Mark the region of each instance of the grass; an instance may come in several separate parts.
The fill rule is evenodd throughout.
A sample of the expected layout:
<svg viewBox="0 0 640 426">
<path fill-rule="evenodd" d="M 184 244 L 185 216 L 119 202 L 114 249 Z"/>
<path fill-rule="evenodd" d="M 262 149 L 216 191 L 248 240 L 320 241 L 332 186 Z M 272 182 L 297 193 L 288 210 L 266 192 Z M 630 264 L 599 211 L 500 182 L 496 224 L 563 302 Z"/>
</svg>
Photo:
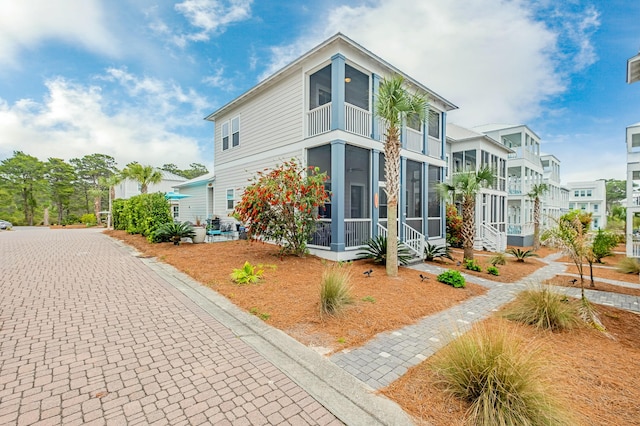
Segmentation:
<svg viewBox="0 0 640 426">
<path fill-rule="evenodd" d="M 624 257 L 618 264 L 616 268 L 619 272 L 627 274 L 636 274 L 640 273 L 640 263 L 634 258 Z"/>
<path fill-rule="evenodd" d="M 326 267 L 323 273 L 320 291 L 320 311 L 321 315 L 334 315 L 338 313 L 348 304 L 352 302 L 351 289 L 349 282 L 350 278 L 349 268 L 344 267 L 339 264 Z"/>
<path fill-rule="evenodd" d="M 439 353 L 433 363 L 433 367 L 447 393 L 471 403 L 467 415 L 469 424 L 480 425 L 542 425 L 571 424 L 558 399 L 551 383 L 546 379 L 547 367 L 542 352 L 536 347 L 514 338 L 504 325 L 483 323 L 452 342 Z"/>
<path fill-rule="evenodd" d="M 578 313 L 575 305 L 568 302 L 565 296 L 553 291 L 547 286 L 526 290 L 519 294 L 513 304 L 506 308 L 503 314 L 504 317 L 510 320 L 520 322 L 541 329 L 546 329 L 554 331 L 558 331 L 572 328 L 579 323 Z"/>
</svg>

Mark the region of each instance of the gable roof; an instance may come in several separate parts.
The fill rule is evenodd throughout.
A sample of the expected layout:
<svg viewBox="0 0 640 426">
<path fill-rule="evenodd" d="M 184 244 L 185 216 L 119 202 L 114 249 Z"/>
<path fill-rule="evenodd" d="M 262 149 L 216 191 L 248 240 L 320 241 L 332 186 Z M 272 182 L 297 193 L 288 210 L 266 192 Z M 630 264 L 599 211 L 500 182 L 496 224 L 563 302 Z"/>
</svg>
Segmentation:
<svg viewBox="0 0 640 426">
<path fill-rule="evenodd" d="M 502 143 L 487 135 L 483 133 L 480 133 L 470 129 L 448 122 L 446 126 L 446 136 L 449 141 L 453 142 L 460 141 L 464 141 L 472 139 L 482 139 L 486 141 L 499 147 L 509 153 L 515 152 L 514 150 L 508 147 Z"/>
<path fill-rule="evenodd" d="M 333 44 L 340 43 L 344 43 L 376 61 L 392 73 L 398 74 L 403 76 L 407 82 L 429 94 L 429 96 L 441 102 L 445 105 L 447 111 L 459 108 L 449 101 L 379 57 L 352 40 L 341 33 L 336 34 L 315 47 L 262 81 L 241 95 L 224 105 L 220 108 L 206 117 L 205 120 L 211 121 L 215 121 L 215 117 L 223 113 L 234 106 L 250 98 L 265 87 L 275 84 L 279 80 L 285 75 L 298 67 L 306 59 Z"/>
<path fill-rule="evenodd" d="M 202 183 L 206 184 L 215 180 L 215 174 L 212 172 L 205 174 L 197 177 L 180 183 L 173 186 L 173 188 L 178 188 L 182 187 L 195 186 Z"/>
</svg>

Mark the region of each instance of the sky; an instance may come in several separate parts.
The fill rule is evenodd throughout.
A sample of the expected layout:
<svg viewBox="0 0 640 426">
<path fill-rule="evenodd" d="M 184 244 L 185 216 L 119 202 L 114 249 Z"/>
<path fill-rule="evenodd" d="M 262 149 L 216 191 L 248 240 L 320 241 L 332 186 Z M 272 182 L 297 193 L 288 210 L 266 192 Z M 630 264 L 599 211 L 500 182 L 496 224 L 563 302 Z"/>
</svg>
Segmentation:
<svg viewBox="0 0 640 426">
<path fill-rule="evenodd" d="M 467 127 L 494 123 L 525 124 L 541 138 L 543 152 L 555 155 L 561 162 L 561 182 L 626 178 L 625 127 L 640 122 L 640 83 L 626 85 L 626 60 L 640 52 L 640 1 L 634 0 L 472 0 L 282 1 L 238 0 L 19 0 L 0 0 L 0 161 L 19 150 L 43 160 L 52 157 L 68 160 L 97 152 L 113 156 L 121 168 L 133 161 L 158 167 L 171 162 L 184 169 L 194 162 L 213 168 L 213 124 L 203 118 L 339 31 L 460 107 L 447 115 L 449 121 Z"/>
</svg>

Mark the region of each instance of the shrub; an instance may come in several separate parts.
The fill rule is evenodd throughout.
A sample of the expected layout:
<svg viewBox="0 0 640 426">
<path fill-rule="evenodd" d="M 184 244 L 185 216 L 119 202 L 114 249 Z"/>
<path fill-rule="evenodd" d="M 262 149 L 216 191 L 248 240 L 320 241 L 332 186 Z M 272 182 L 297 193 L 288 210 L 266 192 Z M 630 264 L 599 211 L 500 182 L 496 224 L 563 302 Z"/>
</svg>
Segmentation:
<svg viewBox="0 0 640 426">
<path fill-rule="evenodd" d="M 499 265 L 506 265 L 506 257 L 504 253 L 497 253 L 489 259 L 489 263 L 494 266 Z"/>
<path fill-rule="evenodd" d="M 87 226 L 94 226 L 97 224 L 97 220 L 95 214 L 88 213 L 83 215 L 79 219 L 81 223 L 85 224 Z"/>
<path fill-rule="evenodd" d="M 387 244 L 387 238 L 383 236 L 379 235 L 377 237 L 370 239 L 366 242 L 366 246 L 361 247 L 361 252 L 357 253 L 357 259 L 372 259 L 375 263 L 379 263 L 386 266 Z M 400 264 L 407 264 L 413 257 L 408 248 L 399 242 L 398 245 L 398 260 Z"/>
<path fill-rule="evenodd" d="M 490 266 L 488 267 L 487 268 L 487 273 L 495 276 L 499 276 L 499 269 L 495 266 Z"/>
<path fill-rule="evenodd" d="M 538 257 L 538 255 L 532 250 L 525 250 L 527 251 L 517 248 L 510 248 L 505 252 L 512 255 L 517 258 L 517 262 L 525 262 L 525 259 L 529 257 Z"/>
<path fill-rule="evenodd" d="M 261 278 L 264 271 L 261 269 L 257 269 L 257 267 L 252 265 L 246 260 L 243 267 L 239 269 L 234 269 L 230 275 L 234 282 L 241 284 L 252 284 L 257 282 Z"/>
<path fill-rule="evenodd" d="M 628 274 L 636 274 L 640 273 L 640 263 L 634 258 L 626 257 L 620 261 L 617 265 L 616 269 L 620 272 Z"/>
<path fill-rule="evenodd" d="M 350 279 L 350 274 L 349 269 L 337 264 L 326 268 L 323 273 L 320 291 L 320 315 L 334 315 L 341 311 L 345 305 L 352 302 L 352 298 L 350 294 L 351 288 L 349 283 Z"/>
<path fill-rule="evenodd" d="M 460 248 L 462 245 L 462 217 L 458 214 L 458 210 L 454 204 L 447 204 L 446 209 L 446 241 L 450 246 Z"/>
<path fill-rule="evenodd" d="M 616 235 L 610 232 L 603 231 L 602 229 L 599 229 L 593 241 L 592 246 L 592 251 L 596 262 L 601 263 L 601 259 L 608 256 L 612 256 L 612 250 L 618 243 L 618 239 Z"/>
<path fill-rule="evenodd" d="M 484 323 L 446 346 L 434 360 L 433 367 L 448 393 L 471 403 L 467 414 L 469 424 L 480 425 L 540 425 L 571 424 L 569 417 L 562 409 L 551 383 L 546 377 L 546 364 L 541 350 L 513 337 L 506 326 Z"/>
<path fill-rule="evenodd" d="M 464 288 L 466 285 L 465 279 L 459 271 L 450 269 L 438 275 L 437 279 L 438 281 L 452 286 L 455 288 Z"/>
<path fill-rule="evenodd" d="M 425 261 L 432 261 L 437 258 L 447 258 L 453 261 L 453 258 L 449 252 L 448 246 L 438 246 L 434 244 L 433 245 L 427 242 L 424 249 Z"/>
<path fill-rule="evenodd" d="M 530 325 L 540 329 L 546 329 L 555 331 L 573 328 L 578 322 L 577 311 L 573 304 L 568 303 L 565 296 L 553 291 L 547 286 L 537 289 L 525 290 L 518 295 L 514 303 L 505 309 L 503 316 L 508 319 Z"/>
<path fill-rule="evenodd" d="M 114 229 L 119 230 L 126 230 L 126 219 L 124 213 L 123 214 L 127 201 L 128 200 L 122 199 L 117 199 L 112 201 L 112 225 Z"/>
<path fill-rule="evenodd" d="M 481 266 L 479 265 L 475 259 L 465 259 L 465 268 L 472 271 L 481 272 L 482 270 Z"/>
<path fill-rule="evenodd" d="M 140 234 L 146 237 L 153 242 L 157 242 L 155 230 L 161 225 L 166 223 L 173 222 L 173 218 L 171 214 L 170 205 L 163 193 L 155 193 L 151 194 L 143 194 L 132 197 L 126 201 L 119 215 L 119 221 L 123 222 L 118 229 L 122 226 L 129 234 Z"/>
<path fill-rule="evenodd" d="M 174 243 L 174 245 L 179 245 L 182 238 L 192 238 L 196 235 L 192 226 L 186 222 L 170 222 L 160 225 L 154 232 L 153 239 L 157 242 L 170 241 Z"/>
</svg>

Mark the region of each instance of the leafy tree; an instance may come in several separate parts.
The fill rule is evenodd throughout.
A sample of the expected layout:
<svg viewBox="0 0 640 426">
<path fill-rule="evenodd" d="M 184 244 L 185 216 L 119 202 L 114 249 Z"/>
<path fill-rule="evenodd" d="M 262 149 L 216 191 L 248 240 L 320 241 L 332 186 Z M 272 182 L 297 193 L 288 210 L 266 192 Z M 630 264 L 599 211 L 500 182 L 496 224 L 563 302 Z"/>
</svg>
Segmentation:
<svg viewBox="0 0 640 426">
<path fill-rule="evenodd" d="M 447 203 L 446 208 L 446 231 L 447 233 L 446 238 L 449 245 L 453 247 L 460 248 L 462 243 L 462 218 L 459 214 L 455 204 Z"/>
<path fill-rule="evenodd" d="M 418 94 L 411 95 L 404 87 L 404 78 L 398 74 L 388 79 L 386 78 L 380 83 L 375 105 L 375 115 L 382 119 L 385 124 L 385 172 L 388 213 L 387 220 L 388 225 L 387 234 L 388 243 L 387 248 L 388 252 L 387 256 L 386 271 L 388 276 L 398 276 L 398 237 L 397 233 L 399 181 L 400 177 L 400 129 L 402 124 L 406 119 L 411 118 L 423 122 L 428 104 L 426 98 Z"/>
<path fill-rule="evenodd" d="M 602 263 L 602 258 L 612 255 L 612 249 L 617 246 L 618 240 L 616 235 L 610 232 L 603 231 L 602 229 L 599 229 L 596 234 L 593 240 L 592 250 L 596 263 Z"/>
<path fill-rule="evenodd" d="M 539 250 L 540 246 L 540 216 L 541 202 L 540 197 L 546 193 L 549 189 L 547 183 L 541 183 L 537 184 L 533 184 L 529 193 L 527 194 L 529 198 L 534 201 L 534 207 L 533 218 L 534 222 L 533 251 Z"/>
<path fill-rule="evenodd" d="M 475 216 L 476 196 L 481 189 L 492 186 L 496 178 L 494 171 L 487 167 L 484 167 L 478 170 L 472 170 L 456 173 L 452 175 L 451 183 L 440 183 L 438 187 L 442 197 L 444 198 L 451 194 L 455 197 L 460 197 L 462 201 L 462 227 L 461 231 L 463 252 L 464 259 L 473 259 L 473 248 L 475 236 Z"/>
<path fill-rule="evenodd" d="M 609 179 L 605 181 L 606 193 L 607 207 L 607 211 L 611 211 L 613 205 L 617 204 L 626 197 L 626 180 Z"/>
<path fill-rule="evenodd" d="M 100 224 L 100 214 L 102 202 L 102 189 L 99 182 L 100 178 L 107 178 L 117 172 L 116 162 L 113 157 L 103 154 L 92 154 L 79 158 L 70 159 L 70 163 L 76 168 L 76 173 L 80 179 L 78 183 L 85 199 L 85 211 L 90 213 L 89 200 L 93 200 L 93 211 L 96 216 L 97 223 Z"/>
<path fill-rule="evenodd" d="M 71 198 L 74 192 L 73 182 L 77 179 L 73 166 L 58 158 L 49 158 L 46 164 L 46 171 L 45 175 L 49 185 L 51 199 L 57 210 L 57 223 L 62 225 L 64 212 L 68 210 Z"/>
<path fill-rule="evenodd" d="M 144 166 L 136 162 L 128 164 L 122 172 L 122 175 L 127 178 L 137 181 L 141 186 L 141 194 L 147 194 L 149 184 L 156 184 L 162 181 L 162 173 L 151 166 Z"/>
<path fill-rule="evenodd" d="M 172 163 L 168 163 L 163 165 L 160 169 L 174 174 L 180 176 L 184 177 L 187 179 L 192 179 L 204 175 L 208 173 L 208 169 L 203 164 L 197 163 L 191 163 L 189 169 L 180 170 L 176 165 Z"/>
<path fill-rule="evenodd" d="M 286 254 L 304 255 L 307 250 L 307 242 L 315 231 L 318 207 L 330 200 L 323 184 L 327 179 L 326 173 L 319 173 L 319 168 L 309 168 L 308 173 L 294 160 L 290 160 L 269 171 L 260 172 L 252 179 L 252 183 L 246 188 L 240 202 L 236 205 L 234 213 L 237 218 L 248 225 L 248 235 L 272 240 L 281 246 L 281 253 Z"/>
<path fill-rule="evenodd" d="M 0 162 L 0 176 L 9 193 L 19 194 L 20 199 L 20 203 L 24 216 L 24 222 L 33 227 L 34 221 L 35 210 L 37 206 L 37 196 L 39 192 L 44 192 L 44 181 L 45 165 L 35 157 L 25 154 L 20 151 L 14 151 L 14 156 Z"/>
</svg>

